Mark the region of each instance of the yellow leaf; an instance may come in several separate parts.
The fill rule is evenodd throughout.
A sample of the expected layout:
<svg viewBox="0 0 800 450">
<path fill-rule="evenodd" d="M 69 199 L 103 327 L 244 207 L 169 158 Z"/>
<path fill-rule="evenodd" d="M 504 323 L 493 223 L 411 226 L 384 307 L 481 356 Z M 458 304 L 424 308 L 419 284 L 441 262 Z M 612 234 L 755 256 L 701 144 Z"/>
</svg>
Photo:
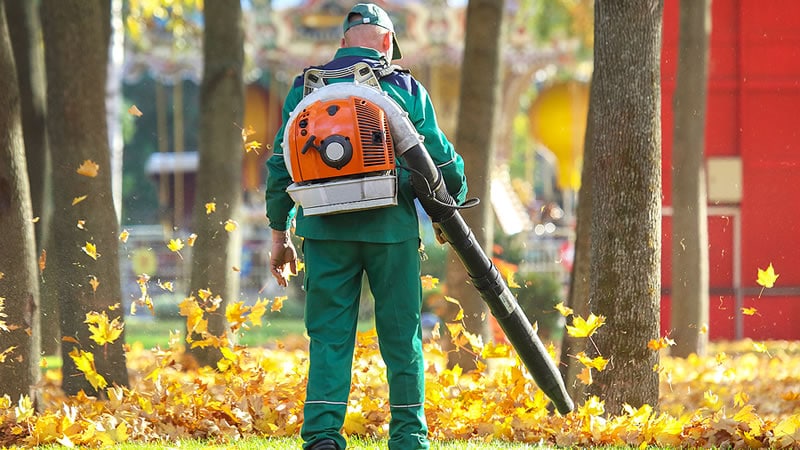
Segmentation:
<svg viewBox="0 0 800 450">
<path fill-rule="evenodd" d="M 752 316 L 756 314 L 757 313 L 757 309 L 753 307 L 747 308 L 749 307 L 743 307 L 742 306 L 741 311 L 744 315 Z"/>
<path fill-rule="evenodd" d="M 38 266 L 40 270 L 40 273 L 44 271 L 46 267 L 46 262 L 47 254 L 45 249 L 42 249 L 42 251 L 39 257 L 38 262 Z M 2 278 L 1 275 L 0 278 Z"/>
<path fill-rule="evenodd" d="M 246 153 L 253 152 L 257 155 L 259 155 L 259 151 L 258 150 L 262 147 L 261 143 L 255 140 L 248 142 L 245 145 L 245 149 Z"/>
<path fill-rule="evenodd" d="M 205 206 L 206 214 L 209 215 L 216 210 L 216 203 L 212 202 L 209 202 L 205 204 Z"/>
<path fill-rule="evenodd" d="M 224 229 L 228 232 L 232 232 L 237 229 L 238 223 L 232 219 L 228 219 L 224 224 Z"/>
<path fill-rule="evenodd" d="M 94 162 L 90 160 L 85 160 L 79 167 L 76 171 L 79 174 L 84 176 L 93 178 L 97 176 L 99 169 L 99 165 Z"/>
<path fill-rule="evenodd" d="M 249 312 L 250 308 L 245 305 L 243 301 L 233 303 L 229 303 L 226 307 L 225 316 L 227 321 L 232 324 L 231 328 L 234 329 L 239 329 L 237 328 L 247 320 L 247 319 L 243 316 Z"/>
<path fill-rule="evenodd" d="M 564 305 L 564 302 L 559 302 L 555 307 L 555 309 L 559 311 L 559 312 L 562 316 L 566 317 L 574 313 L 573 309 Z"/>
<path fill-rule="evenodd" d="M 190 296 L 184 299 L 179 305 L 179 315 L 186 317 L 187 331 L 187 341 L 189 340 L 192 333 L 201 333 L 207 331 L 207 320 L 203 318 L 204 312 L 202 308 L 198 304 L 195 298 Z"/>
<path fill-rule="evenodd" d="M 77 228 L 83 230 L 85 229 L 85 220 L 81 220 L 83 219 L 77 221 Z"/>
<path fill-rule="evenodd" d="M 271 307 L 271 312 L 280 312 L 283 306 L 284 301 L 289 297 L 285 296 L 280 296 L 273 299 L 273 303 Z"/>
<path fill-rule="evenodd" d="M 580 352 L 576 357 L 584 366 L 596 369 L 599 371 L 603 371 L 608 363 L 608 360 L 600 356 L 593 358 L 589 358 L 584 352 Z"/>
<path fill-rule="evenodd" d="M 749 395 L 745 392 L 740 392 L 734 395 L 734 406 L 739 407 L 744 405 L 748 403 L 749 399 Z"/>
<path fill-rule="evenodd" d="M 84 375 L 91 385 L 96 389 L 106 388 L 107 382 L 104 377 L 97 372 L 94 361 L 94 356 L 91 352 L 86 352 L 74 347 L 69 355 L 73 360 L 77 369 L 84 373 Z"/>
<path fill-rule="evenodd" d="M 574 316 L 572 326 L 566 325 L 568 334 L 573 337 L 589 337 L 601 326 L 605 323 L 605 316 L 597 316 L 591 312 L 589 316 L 586 320 L 579 316 Z"/>
<path fill-rule="evenodd" d="M 93 289 L 93 292 L 96 292 L 98 287 L 100 283 L 94 275 L 91 275 L 89 278 L 89 282 Z"/>
<path fill-rule="evenodd" d="M 268 303 L 268 299 L 258 299 L 254 305 L 251 308 L 250 315 L 249 313 L 248 318 L 253 326 L 261 326 L 262 322 L 261 320 L 266 311 L 266 308 Z"/>
<path fill-rule="evenodd" d="M 593 395 L 585 401 L 584 405 L 579 407 L 578 414 L 581 417 L 588 418 L 594 416 L 599 416 L 604 414 L 604 402 L 599 399 L 598 397 Z"/>
<path fill-rule="evenodd" d="M 93 243 L 87 242 L 86 242 L 85 246 L 81 248 L 86 254 L 92 258 L 92 259 L 97 260 L 99 256 L 101 256 L 97 251 L 96 247 Z"/>
<path fill-rule="evenodd" d="M 128 109 L 128 113 L 134 116 L 139 117 L 143 116 L 143 114 L 136 105 L 131 105 Z"/>
<path fill-rule="evenodd" d="M 124 243 L 126 243 L 130 235 L 128 230 L 122 230 L 119 236 L 119 240 Z"/>
<path fill-rule="evenodd" d="M 124 323 L 120 322 L 118 317 L 110 321 L 104 310 L 102 313 L 92 312 L 87 313 L 85 323 L 87 323 L 91 334 L 90 338 L 97 343 L 101 345 L 112 343 L 120 337 L 124 328 Z"/>
<path fill-rule="evenodd" d="M 180 238 L 175 238 L 177 239 L 171 239 L 168 244 L 167 247 L 173 252 L 178 252 L 185 246 Z"/>
<path fill-rule="evenodd" d="M 157 284 L 160 287 L 164 290 L 171 292 L 175 291 L 174 290 L 173 284 L 171 281 L 163 282 L 163 283 L 159 280 Z"/>
<path fill-rule="evenodd" d="M 72 206 L 73 206 L 81 202 L 87 198 L 87 195 L 82 195 L 84 196 L 81 196 L 73 198 L 72 202 Z"/>
<path fill-rule="evenodd" d="M 772 288 L 779 275 L 775 273 L 772 263 L 770 263 L 766 270 L 758 269 L 757 283 L 762 286 L 768 288 Z"/>
<path fill-rule="evenodd" d="M 653 339 L 648 342 L 647 347 L 652 350 L 656 351 L 675 345 L 675 341 L 666 337 L 662 337 L 658 339 Z"/>
<path fill-rule="evenodd" d="M 191 247 L 193 247 L 194 244 L 197 238 L 197 234 L 193 233 L 189 235 L 187 239 L 187 245 Z"/>
<path fill-rule="evenodd" d="M 255 128 L 251 125 L 247 125 L 247 126 L 241 129 L 241 134 L 242 140 L 243 142 L 247 142 L 248 138 L 256 133 Z"/>
<path fill-rule="evenodd" d="M 430 290 L 435 289 L 439 282 L 439 279 L 430 275 L 422 275 L 421 278 L 422 286 L 423 290 Z"/>
<path fill-rule="evenodd" d="M 0 353 L 0 363 L 5 363 L 7 358 L 17 347 L 15 346 L 11 346 L 1 352 Z"/>
</svg>

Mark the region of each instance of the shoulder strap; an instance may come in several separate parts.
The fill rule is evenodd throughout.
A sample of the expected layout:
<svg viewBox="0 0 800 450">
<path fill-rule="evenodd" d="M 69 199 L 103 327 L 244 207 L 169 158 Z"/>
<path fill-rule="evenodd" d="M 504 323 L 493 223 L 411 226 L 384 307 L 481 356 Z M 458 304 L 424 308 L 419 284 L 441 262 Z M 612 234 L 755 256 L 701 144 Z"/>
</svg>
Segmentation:
<svg viewBox="0 0 800 450">
<path fill-rule="evenodd" d="M 328 80 L 353 76 L 353 82 L 357 84 L 365 84 L 380 90 L 381 89 L 378 81 L 378 77 L 369 64 L 363 61 L 359 61 L 353 65 L 339 69 L 331 69 L 309 68 L 304 74 L 304 88 L 303 95 L 304 97 L 315 90 L 320 88 L 328 84 Z"/>
</svg>

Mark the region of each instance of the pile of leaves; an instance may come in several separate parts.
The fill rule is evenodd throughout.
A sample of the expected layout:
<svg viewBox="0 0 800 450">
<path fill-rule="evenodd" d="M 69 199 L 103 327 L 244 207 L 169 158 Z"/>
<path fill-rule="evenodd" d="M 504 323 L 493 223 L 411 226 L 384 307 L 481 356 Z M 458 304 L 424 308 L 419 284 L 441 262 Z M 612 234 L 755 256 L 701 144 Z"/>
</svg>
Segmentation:
<svg viewBox="0 0 800 450">
<path fill-rule="evenodd" d="M 447 325 L 459 345 L 467 345 L 487 362 L 476 371 L 465 373 L 458 366 L 448 370 L 444 351 L 437 333 L 426 345 L 426 413 L 432 439 L 503 440 L 571 446 L 616 445 L 790 447 L 800 444 L 800 343 L 739 341 L 713 344 L 712 357 L 671 358 L 665 355 L 658 368 L 661 381 L 661 406 L 626 407 L 623 411 L 605 411 L 602 398 L 590 397 L 578 401 L 574 412 L 564 416 L 548 412 L 548 401 L 508 344 L 491 342 L 484 344 L 454 323 Z M 60 390 L 61 371 L 48 369 L 39 390 L 44 408 L 37 411 L 29 397 L 13 402 L 7 397 L 0 398 L 0 444 L 27 446 L 56 443 L 68 446 L 99 446 L 131 441 L 148 442 L 194 438 L 224 441 L 250 436 L 290 436 L 298 433 L 303 420 L 302 411 L 307 371 L 307 339 L 294 335 L 258 348 L 239 347 L 224 337 L 209 336 L 202 312 L 214 307 L 213 296 L 206 292 L 200 300 L 189 296 L 180 307 L 196 340 L 187 337 L 186 331 L 172 333 L 168 348 L 145 349 L 136 344 L 126 350 L 131 379 L 129 387 L 109 386 L 95 370 L 89 354 L 76 351 L 70 354 L 86 376 L 103 394 L 101 399 L 81 394 L 67 398 Z M 344 431 L 347 435 L 386 438 L 389 410 L 385 371 L 374 331 L 359 333 L 353 369 L 353 383 Z M 269 320 L 267 314 L 279 313 L 283 298 L 263 299 L 250 306 L 241 303 L 229 304 L 225 311 L 232 336 Z M 87 322 L 96 340 L 114 340 L 123 324 L 110 322 L 104 313 L 87 315 Z M 219 347 L 223 356 L 217 367 L 199 367 L 186 352 L 186 345 Z M 604 323 L 602 317 L 592 315 L 586 319 L 577 317 L 567 329 L 570 334 L 589 336 Z M 604 359 L 582 359 L 589 372 L 604 369 Z M 662 352 L 664 342 L 663 338 L 652 346 Z"/>
</svg>

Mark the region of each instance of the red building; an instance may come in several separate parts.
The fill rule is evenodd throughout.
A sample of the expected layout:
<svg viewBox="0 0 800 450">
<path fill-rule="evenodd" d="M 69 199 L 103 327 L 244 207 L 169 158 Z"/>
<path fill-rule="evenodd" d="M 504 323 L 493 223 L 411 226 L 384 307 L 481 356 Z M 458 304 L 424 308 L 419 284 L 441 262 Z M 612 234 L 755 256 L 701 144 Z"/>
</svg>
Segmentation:
<svg viewBox="0 0 800 450">
<path fill-rule="evenodd" d="M 800 339 L 800 210 L 800 56 L 800 2 L 793 0 L 727 0 L 713 2 L 705 147 L 709 201 L 710 314 L 709 336 L 713 341 L 746 337 L 756 339 Z M 672 98 L 675 88 L 678 39 L 679 1 L 665 1 L 662 62 L 663 202 L 665 213 L 663 218 L 662 278 L 665 291 L 662 301 L 662 334 L 670 331 L 671 217 Z M 764 289 L 756 283 L 758 268 L 765 269 L 771 263 L 779 277 L 772 289 Z M 756 308 L 755 315 L 744 315 L 741 308 Z"/>
</svg>

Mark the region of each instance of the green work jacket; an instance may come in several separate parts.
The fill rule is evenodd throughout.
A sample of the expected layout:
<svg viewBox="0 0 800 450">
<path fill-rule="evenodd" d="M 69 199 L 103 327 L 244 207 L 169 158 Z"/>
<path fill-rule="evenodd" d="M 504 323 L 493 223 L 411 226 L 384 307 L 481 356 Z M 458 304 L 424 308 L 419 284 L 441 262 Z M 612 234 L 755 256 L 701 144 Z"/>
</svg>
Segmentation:
<svg viewBox="0 0 800 450">
<path fill-rule="evenodd" d="M 284 102 L 282 110 L 282 124 L 274 140 L 273 155 L 267 160 L 266 212 L 270 228 L 281 231 L 288 229 L 296 213 L 296 235 L 311 239 L 354 241 L 380 243 L 395 243 L 419 237 L 419 223 L 414 202 L 414 194 L 408 171 L 398 167 L 398 204 L 394 206 L 332 215 L 304 216 L 301 207 L 297 207 L 285 190 L 293 182 L 285 165 L 282 144 L 286 124 L 290 114 L 303 98 L 303 75 L 296 78 Z M 398 68 L 380 79 L 381 86 L 409 115 L 409 119 L 424 138 L 424 144 L 432 159 L 442 172 L 448 191 L 459 205 L 464 202 L 467 192 L 463 160 L 438 126 L 433 104 L 426 89 L 406 71 Z M 350 66 L 359 61 L 364 61 L 374 67 L 385 67 L 385 61 L 377 50 L 359 47 L 339 48 L 331 62 L 319 67 L 323 69 L 337 69 Z"/>
</svg>

